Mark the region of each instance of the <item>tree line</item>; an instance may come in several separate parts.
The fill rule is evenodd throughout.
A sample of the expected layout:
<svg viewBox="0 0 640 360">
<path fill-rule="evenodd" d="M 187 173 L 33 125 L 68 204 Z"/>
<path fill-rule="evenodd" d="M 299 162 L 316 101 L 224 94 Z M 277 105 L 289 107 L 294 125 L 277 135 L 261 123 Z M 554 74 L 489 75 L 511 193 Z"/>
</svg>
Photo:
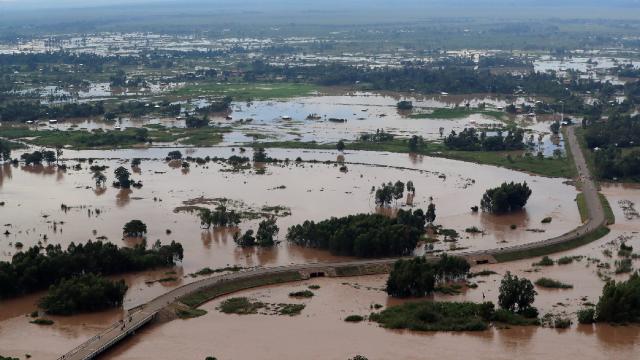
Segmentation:
<svg viewBox="0 0 640 360">
<path fill-rule="evenodd" d="M 505 137 L 502 131 L 497 131 L 496 135 L 490 136 L 485 131 L 479 132 L 474 128 L 465 128 L 458 134 L 453 130 L 444 140 L 444 145 L 448 148 L 453 150 L 474 151 L 494 151 L 517 150 L 521 150 L 525 148 L 523 141 L 524 137 L 524 130 L 519 128 L 509 130 Z"/>
<path fill-rule="evenodd" d="M 11 262 L 0 262 L 0 298 L 6 298 L 45 289 L 63 279 L 87 273 L 106 275 L 119 274 L 132 271 L 139 271 L 158 267 L 171 266 L 183 259 L 183 249 L 181 244 L 173 241 L 168 245 L 163 245 L 158 241 L 148 250 L 144 241 L 132 248 L 119 248 L 114 244 L 97 241 L 90 241 L 84 244 L 71 243 L 65 251 L 60 245 L 49 245 L 44 248 L 34 246 L 23 252 L 19 252 L 14 255 Z"/>
</svg>

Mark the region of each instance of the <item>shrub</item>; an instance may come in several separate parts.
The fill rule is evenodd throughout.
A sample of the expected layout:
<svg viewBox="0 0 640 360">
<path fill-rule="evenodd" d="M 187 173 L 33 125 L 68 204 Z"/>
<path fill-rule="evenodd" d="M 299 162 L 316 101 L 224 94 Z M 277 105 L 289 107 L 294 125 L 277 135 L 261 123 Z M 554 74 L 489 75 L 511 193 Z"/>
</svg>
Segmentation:
<svg viewBox="0 0 640 360">
<path fill-rule="evenodd" d="M 574 261 L 574 257 L 564 256 L 557 260 L 557 264 L 560 265 L 564 265 L 572 263 Z"/>
<path fill-rule="evenodd" d="M 49 319 L 45 319 L 39 318 L 31 321 L 30 322 L 30 323 L 40 325 L 53 325 L 54 323 L 54 321 Z"/>
<path fill-rule="evenodd" d="M 550 258 L 548 256 L 544 256 L 539 262 L 531 264 L 534 266 L 550 266 L 554 265 L 554 261 Z"/>
<path fill-rule="evenodd" d="M 320 287 L 321 286 L 317 285 L 313 284 L 315 285 L 309 285 L 308 288 L 314 290 L 320 289 Z"/>
<path fill-rule="evenodd" d="M 544 277 L 538 279 L 535 283 L 538 286 L 546 288 L 565 289 L 573 288 L 573 285 L 564 283 L 561 282 L 556 280 Z"/>
<path fill-rule="evenodd" d="M 551 223 L 552 221 L 552 217 L 544 217 L 546 218 L 542 219 L 541 223 L 547 224 L 545 223 Z"/>
<path fill-rule="evenodd" d="M 343 320 L 346 322 L 360 322 L 364 320 L 364 317 L 360 315 L 349 315 Z"/>
<path fill-rule="evenodd" d="M 290 292 L 289 295 L 291 297 L 306 298 L 310 298 L 314 296 L 314 294 L 312 291 L 306 290 L 302 290 L 304 291 Z"/>
<path fill-rule="evenodd" d="M 595 322 L 595 309 L 591 308 L 586 308 L 584 309 L 578 310 L 577 314 L 578 322 L 581 324 L 591 324 Z"/>
<path fill-rule="evenodd" d="M 261 302 L 251 302 L 248 298 L 244 297 L 234 297 L 222 301 L 218 307 L 219 311 L 229 314 L 255 314 L 259 309 L 264 307 L 266 305 Z"/>
</svg>

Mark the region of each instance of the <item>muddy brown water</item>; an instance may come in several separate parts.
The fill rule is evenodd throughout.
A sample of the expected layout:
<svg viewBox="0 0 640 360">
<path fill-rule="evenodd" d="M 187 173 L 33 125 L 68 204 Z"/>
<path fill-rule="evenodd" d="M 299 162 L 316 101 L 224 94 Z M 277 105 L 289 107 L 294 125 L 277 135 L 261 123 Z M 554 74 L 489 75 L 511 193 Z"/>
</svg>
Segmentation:
<svg viewBox="0 0 640 360">
<path fill-rule="evenodd" d="M 0 256 L 6 261 L 16 252 L 15 243 L 20 240 L 26 248 L 40 242 L 66 245 L 72 241 L 81 242 L 106 236 L 108 240 L 122 246 L 130 246 L 140 240 L 122 238 L 121 227 L 130 219 L 139 218 L 149 225 L 148 242 L 179 240 L 185 248 L 185 261 L 174 269 L 178 282 L 147 283 L 167 276 L 167 269 L 127 275 L 129 287 L 123 308 L 133 307 L 191 279 L 183 276 L 205 267 L 217 268 L 233 264 L 244 266 L 269 266 L 322 261 L 337 261 L 342 259 L 319 250 L 301 248 L 283 243 L 273 249 L 242 249 L 235 246 L 229 229 L 201 230 L 195 214 L 173 211 L 185 201 L 199 197 L 212 198 L 224 196 L 256 209 L 264 205 L 280 205 L 290 208 L 292 215 L 277 219 L 281 230 L 279 238 L 284 239 L 287 227 L 308 219 L 321 220 L 329 217 L 376 210 L 369 189 L 385 181 L 412 180 L 417 188 L 414 206 L 425 208 L 432 196 L 437 207 L 437 223 L 456 229 L 463 235 L 457 246 L 480 249 L 539 240 L 566 232 L 580 223 L 574 200 L 577 190 L 560 179 L 542 178 L 504 169 L 443 159 L 371 152 L 348 152 L 343 155 L 350 171 L 343 173 L 332 165 L 306 163 L 300 166 L 266 165 L 266 174 L 220 172 L 221 165 L 194 166 L 186 174 L 162 161 L 144 160 L 135 178 L 143 180 L 144 188 L 124 191 L 108 187 L 97 192 L 85 162 L 82 170 L 62 172 L 50 167 L 0 166 L 0 199 L 6 203 L 0 210 L 0 217 L 11 233 L 0 241 Z M 122 310 L 54 319 L 56 323 L 49 328 L 29 324 L 26 314 L 34 310 L 40 293 L 0 303 L 0 348 L 6 355 L 23 356 L 28 352 L 35 359 L 47 359 L 67 351 L 119 318 Z M 497 185 L 504 180 L 527 181 L 534 191 L 525 211 L 506 217 L 495 217 L 484 214 L 471 214 L 469 207 L 477 203 L 486 188 Z M 168 149 L 141 149 L 136 150 L 65 152 L 66 157 L 101 157 L 114 159 L 95 161 L 111 167 L 106 172 L 111 183 L 113 169 L 134 157 L 163 159 Z M 271 156 L 335 161 L 340 154 L 335 151 L 269 150 Z M 233 152 L 228 148 L 181 150 L 193 156 L 228 156 Z M 149 328 L 130 344 L 155 344 L 157 326 Z M 336 347 L 335 356 L 327 352 L 328 358 L 344 358 L 358 347 L 343 351 L 348 343 Z M 463 229 L 474 225 L 485 230 L 486 235 L 466 236 Z M 374 337 L 386 338 L 389 332 L 367 325 Z M 141 357 L 134 346 L 123 358 Z M 485 293 L 490 297 L 496 282 L 487 282 Z M 256 228 L 255 220 L 242 223 L 241 229 Z M 481 286 L 467 294 L 470 298 L 481 296 Z M 539 223 L 545 216 L 553 216 L 553 223 L 544 225 Z M 245 354 L 229 352 L 229 358 L 245 358 Z M 544 233 L 528 232 L 525 228 L 544 228 Z M 450 243 L 438 243 L 435 248 L 449 249 Z M 333 321 L 325 326 L 343 326 L 341 321 Z M 392 333 L 391 337 L 405 343 L 405 338 Z M 268 318 L 266 323 L 284 321 L 279 318 Z M 376 286 L 381 287 L 385 278 L 378 277 Z M 206 331 L 212 334 L 219 330 L 217 325 Z M 61 209 L 62 203 L 72 207 L 66 212 Z M 448 337 L 452 335 L 435 335 L 430 338 Z M 515 231 L 510 229 L 511 224 L 519 225 Z M 577 266 L 576 275 L 585 271 Z M 487 335 L 472 335 L 476 340 Z M 194 358 L 200 358 L 199 352 L 194 352 Z M 306 318 L 304 314 L 294 320 Z"/>
</svg>

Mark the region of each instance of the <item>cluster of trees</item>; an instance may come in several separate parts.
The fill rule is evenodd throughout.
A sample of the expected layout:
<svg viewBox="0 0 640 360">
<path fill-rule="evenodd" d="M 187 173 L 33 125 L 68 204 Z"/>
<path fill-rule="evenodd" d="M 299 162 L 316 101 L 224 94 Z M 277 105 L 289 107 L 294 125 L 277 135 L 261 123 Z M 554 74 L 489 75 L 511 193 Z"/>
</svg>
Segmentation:
<svg viewBox="0 0 640 360">
<path fill-rule="evenodd" d="M 350 256 L 369 257 L 404 256 L 412 253 L 424 231 L 425 223 L 425 216 L 422 210 L 408 211 L 400 209 L 394 219 L 377 214 L 364 214 L 352 215 L 340 218 L 333 218 L 316 223 L 312 221 L 306 221 L 302 224 L 293 226 L 288 229 L 287 240 L 298 245 L 329 250 L 333 254 Z"/>
<path fill-rule="evenodd" d="M 612 146 L 595 151 L 594 162 L 596 172 L 599 177 L 607 179 L 621 178 L 632 179 L 636 179 L 640 178 L 640 150 L 633 150 L 625 153 L 622 149 Z"/>
<path fill-rule="evenodd" d="M 399 297 L 419 297 L 428 295 L 432 293 L 438 283 L 442 282 L 451 281 L 463 278 L 468 274 L 470 267 L 469 263 L 463 258 L 443 254 L 436 262 L 430 261 L 422 257 L 417 257 L 407 260 L 398 260 L 389 275 L 386 286 L 386 291 L 390 296 Z"/>
<path fill-rule="evenodd" d="M 481 208 L 485 211 L 498 214 L 502 213 L 506 213 L 519 210 L 525 206 L 532 192 L 527 183 L 516 183 L 512 182 L 508 183 L 504 182 L 498 187 L 486 190 L 481 200 Z"/>
<path fill-rule="evenodd" d="M 414 152 L 418 151 L 418 150 L 424 146 L 424 138 L 421 136 L 413 135 L 408 141 L 408 145 L 409 151 Z"/>
<path fill-rule="evenodd" d="M 523 142 L 524 136 L 524 130 L 519 128 L 508 130 L 506 136 L 503 135 L 502 131 L 498 131 L 496 135 L 492 136 L 488 136 L 486 132 L 479 132 L 473 128 L 466 128 L 458 134 L 453 130 L 444 140 L 444 143 L 447 148 L 455 150 L 474 151 L 493 151 L 516 150 L 524 149 L 525 145 Z"/>
<path fill-rule="evenodd" d="M 614 145 L 621 148 L 631 147 L 640 145 L 640 115 L 630 116 L 626 115 L 614 114 L 606 121 L 601 121 L 593 122 L 584 130 L 584 137 L 587 144 L 592 149 L 597 147 L 604 148 Z"/>
<path fill-rule="evenodd" d="M 628 280 L 619 282 L 610 281 L 604 286 L 602 294 L 596 306 L 596 320 L 600 322 L 625 323 L 631 322 L 636 323 L 640 322 L 640 275 L 636 272 L 630 276 Z"/>
<path fill-rule="evenodd" d="M 24 161 L 26 165 L 38 165 L 43 163 L 41 162 L 46 162 L 47 164 L 51 164 L 56 161 L 56 153 L 51 150 L 42 149 L 29 153 L 23 153 L 21 156 L 22 161 Z"/>
<path fill-rule="evenodd" d="M 394 139 L 394 135 L 390 133 L 386 133 L 383 129 L 376 129 L 376 133 L 366 133 L 361 135 L 360 137 L 360 141 L 365 142 L 378 142 L 376 143 L 383 142 L 391 141 Z"/>
<path fill-rule="evenodd" d="M 112 184 L 116 187 L 124 188 L 126 189 L 130 188 L 133 181 L 131 179 L 131 174 L 128 169 L 122 166 L 120 166 L 114 170 L 114 175 L 116 179 L 116 181 Z M 96 176 L 95 173 L 94 176 Z"/>
<path fill-rule="evenodd" d="M 405 183 L 399 180 L 394 183 L 389 182 L 385 184 L 384 182 L 380 187 L 375 190 L 375 201 L 376 205 L 381 206 L 386 206 L 390 204 L 392 200 L 396 201 L 403 198 L 405 189 Z M 411 184 L 412 189 L 415 194 L 415 188 L 413 188 L 413 184 Z"/>
<path fill-rule="evenodd" d="M 115 281 L 110 280 L 101 276 L 89 273 L 61 280 L 60 282 L 50 287 L 47 295 L 42 298 L 39 303 L 40 307 L 50 314 L 63 315 L 69 315 L 81 312 L 92 312 L 122 305 L 123 299 L 128 287 L 123 280 Z"/>
<path fill-rule="evenodd" d="M 196 116 L 190 115 L 185 119 L 185 124 L 187 128 L 200 128 L 208 126 L 209 122 L 209 120 L 206 114 L 201 118 Z"/>
<path fill-rule="evenodd" d="M 256 147 L 257 148 L 254 148 L 253 156 L 253 160 L 254 162 L 263 163 L 272 162 L 275 160 L 267 155 L 265 148 L 261 147 Z"/>
<path fill-rule="evenodd" d="M 218 205 L 214 211 L 212 211 L 209 209 L 201 209 L 199 212 L 199 217 L 201 221 L 201 227 L 208 229 L 212 226 L 217 227 L 236 226 L 240 223 L 241 219 L 241 215 L 233 210 L 227 211 L 226 206 L 222 205 Z"/>
<path fill-rule="evenodd" d="M 250 229 L 243 234 L 239 232 L 234 233 L 233 237 L 236 244 L 242 247 L 249 247 L 257 245 L 263 247 L 270 247 L 276 244 L 275 238 L 279 231 L 279 227 L 277 226 L 275 218 L 270 218 L 260 222 L 255 237 L 254 235 L 254 231 Z"/>
<path fill-rule="evenodd" d="M 103 102 L 67 103 L 60 105 L 44 105 L 37 102 L 23 101 L 16 101 L 0 105 L 0 120 L 8 122 L 23 122 L 31 120 L 46 119 L 53 119 L 72 118 L 96 116 L 104 114 L 105 110 Z"/>
<path fill-rule="evenodd" d="M 115 244 L 89 241 L 85 244 L 79 244 L 71 243 L 65 251 L 58 245 L 48 245 L 45 249 L 35 246 L 23 252 L 19 252 L 14 255 L 11 262 L 0 262 L 0 298 L 5 298 L 44 289 L 63 279 L 87 273 L 107 275 L 118 274 L 131 271 L 139 271 L 158 267 L 171 266 L 183 259 L 183 249 L 181 244 L 172 241 L 170 245 L 163 245 L 158 241 L 148 250 L 145 241 L 132 248 L 118 248 Z"/>
</svg>

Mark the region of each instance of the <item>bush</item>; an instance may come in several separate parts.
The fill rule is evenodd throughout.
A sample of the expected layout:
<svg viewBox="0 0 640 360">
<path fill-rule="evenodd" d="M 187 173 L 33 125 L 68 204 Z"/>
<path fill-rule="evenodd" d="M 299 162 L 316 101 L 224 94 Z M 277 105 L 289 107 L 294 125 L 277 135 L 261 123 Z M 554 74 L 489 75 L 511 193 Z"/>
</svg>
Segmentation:
<svg viewBox="0 0 640 360">
<path fill-rule="evenodd" d="M 304 290 L 302 291 L 293 292 L 289 293 L 290 298 L 291 297 L 306 298 L 310 298 L 314 296 L 314 292 L 308 290 Z"/>
<path fill-rule="evenodd" d="M 578 310 L 577 314 L 578 322 L 581 324 L 591 324 L 595 322 L 595 310 L 592 308 L 588 308 L 584 309 Z"/>
<path fill-rule="evenodd" d="M 317 285 L 313 284 L 315 285 L 309 285 L 308 288 L 314 290 L 320 289 L 320 287 L 321 286 Z"/>
<path fill-rule="evenodd" d="M 235 297 L 222 301 L 218 307 L 219 311 L 229 314 L 255 314 L 259 309 L 264 307 L 266 305 L 261 302 L 251 302 L 248 298 L 244 297 Z"/>
<path fill-rule="evenodd" d="M 573 288 L 573 285 L 564 283 L 561 282 L 556 280 L 544 277 L 543 277 L 539 279 L 534 283 L 538 286 L 546 288 L 565 289 Z"/>
<path fill-rule="evenodd" d="M 535 317 L 528 318 L 523 315 L 517 314 L 513 312 L 503 309 L 497 309 L 493 316 L 493 321 L 510 325 L 520 326 L 535 325 L 539 325 L 539 320 Z"/>
<path fill-rule="evenodd" d="M 554 261 L 550 258 L 548 256 L 544 256 L 539 262 L 531 264 L 534 266 L 550 266 L 554 265 Z"/>
<path fill-rule="evenodd" d="M 54 321 L 49 319 L 45 319 L 39 318 L 31 321 L 30 322 L 30 323 L 40 325 L 53 325 L 54 323 Z"/>
<path fill-rule="evenodd" d="M 360 322 L 364 320 L 364 317 L 360 315 L 349 315 L 343 320 L 346 322 Z"/>
<path fill-rule="evenodd" d="M 541 223 L 550 223 L 552 222 L 552 218 L 550 217 L 544 217 L 546 218 L 542 219 Z"/>
<path fill-rule="evenodd" d="M 574 259 L 573 257 L 566 256 L 559 258 L 557 261 L 558 265 L 566 265 L 571 263 L 575 260 Z"/>
</svg>

